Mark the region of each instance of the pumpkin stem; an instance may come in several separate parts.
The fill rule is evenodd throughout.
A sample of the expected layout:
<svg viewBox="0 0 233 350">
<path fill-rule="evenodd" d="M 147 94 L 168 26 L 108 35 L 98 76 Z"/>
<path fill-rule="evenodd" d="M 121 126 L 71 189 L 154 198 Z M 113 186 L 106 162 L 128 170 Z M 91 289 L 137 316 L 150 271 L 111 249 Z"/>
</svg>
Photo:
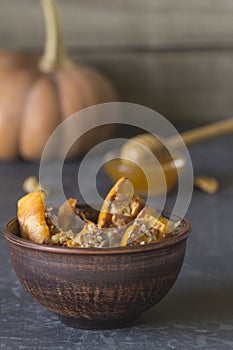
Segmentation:
<svg viewBox="0 0 233 350">
<path fill-rule="evenodd" d="M 68 56 L 64 46 L 63 34 L 62 33 L 61 23 L 56 5 L 54 0 L 40 0 L 43 10 L 45 20 L 46 36 L 43 56 L 41 58 L 39 63 L 39 67 L 41 71 L 45 73 L 49 73 L 61 67 L 71 66 L 72 62 Z"/>
</svg>

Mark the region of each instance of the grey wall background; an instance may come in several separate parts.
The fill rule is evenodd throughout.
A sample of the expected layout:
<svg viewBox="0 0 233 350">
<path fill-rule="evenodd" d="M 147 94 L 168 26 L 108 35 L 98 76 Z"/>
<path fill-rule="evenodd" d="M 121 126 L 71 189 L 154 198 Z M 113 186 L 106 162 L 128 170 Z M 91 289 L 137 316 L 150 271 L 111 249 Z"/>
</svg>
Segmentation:
<svg viewBox="0 0 233 350">
<path fill-rule="evenodd" d="M 191 122 L 196 124 L 233 116 L 233 0 L 143 0 L 97 0 L 59 0 L 58 3 L 64 24 L 65 35 L 67 44 L 76 60 L 94 65 L 110 77 L 119 89 L 122 100 L 143 104 L 155 109 L 176 122 L 183 121 L 187 123 Z M 42 47 L 44 38 L 43 19 L 39 0 L 0 0 L 0 47 L 10 49 L 37 49 Z"/>
</svg>

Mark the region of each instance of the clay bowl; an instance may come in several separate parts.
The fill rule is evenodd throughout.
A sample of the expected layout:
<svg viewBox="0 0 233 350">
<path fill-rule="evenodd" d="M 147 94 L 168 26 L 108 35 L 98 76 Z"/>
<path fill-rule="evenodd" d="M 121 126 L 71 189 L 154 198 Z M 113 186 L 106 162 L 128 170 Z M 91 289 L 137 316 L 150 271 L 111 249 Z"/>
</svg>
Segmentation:
<svg viewBox="0 0 233 350">
<path fill-rule="evenodd" d="M 178 277 L 184 258 L 187 238 L 190 231 L 190 223 L 184 218 L 178 235 L 161 242 L 137 247 L 121 248 L 85 248 L 78 248 L 74 249 L 62 247 L 57 247 L 35 244 L 20 237 L 17 219 L 13 219 L 4 227 L 4 234 L 9 243 L 12 263 L 19 280 L 23 286 L 35 300 L 51 311 L 61 316 L 64 322 L 71 326 L 88 329 L 112 329 L 126 326 L 136 321 L 141 314 L 159 302 L 169 291 Z"/>
</svg>

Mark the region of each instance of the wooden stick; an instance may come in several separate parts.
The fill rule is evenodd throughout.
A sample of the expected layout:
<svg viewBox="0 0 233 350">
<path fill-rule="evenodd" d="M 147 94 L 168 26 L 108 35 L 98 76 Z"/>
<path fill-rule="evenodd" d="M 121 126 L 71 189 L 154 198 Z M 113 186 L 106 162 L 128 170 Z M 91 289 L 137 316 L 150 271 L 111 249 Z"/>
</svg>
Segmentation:
<svg viewBox="0 0 233 350">
<path fill-rule="evenodd" d="M 233 118 L 230 118 L 225 120 L 216 122 L 202 127 L 199 127 L 189 131 L 187 131 L 181 134 L 183 140 L 187 146 L 201 142 L 233 132 Z M 178 137 L 177 136 L 173 136 L 168 139 L 167 142 L 170 146 L 177 147 L 180 145 L 180 141 Z"/>
</svg>

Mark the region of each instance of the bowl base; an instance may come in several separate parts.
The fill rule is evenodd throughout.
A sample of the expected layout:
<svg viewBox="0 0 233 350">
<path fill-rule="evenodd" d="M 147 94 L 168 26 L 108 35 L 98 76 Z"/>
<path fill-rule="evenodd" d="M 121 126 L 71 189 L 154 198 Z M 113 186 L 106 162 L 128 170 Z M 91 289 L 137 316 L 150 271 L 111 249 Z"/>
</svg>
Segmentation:
<svg viewBox="0 0 233 350">
<path fill-rule="evenodd" d="M 130 326 L 131 326 L 137 322 L 139 318 L 139 316 L 130 317 L 122 319 L 101 320 L 81 319 L 70 317 L 63 316 L 59 316 L 59 317 L 63 324 L 64 324 L 68 327 L 83 329 L 90 330 L 107 330 L 113 329 L 124 328 Z"/>
</svg>

